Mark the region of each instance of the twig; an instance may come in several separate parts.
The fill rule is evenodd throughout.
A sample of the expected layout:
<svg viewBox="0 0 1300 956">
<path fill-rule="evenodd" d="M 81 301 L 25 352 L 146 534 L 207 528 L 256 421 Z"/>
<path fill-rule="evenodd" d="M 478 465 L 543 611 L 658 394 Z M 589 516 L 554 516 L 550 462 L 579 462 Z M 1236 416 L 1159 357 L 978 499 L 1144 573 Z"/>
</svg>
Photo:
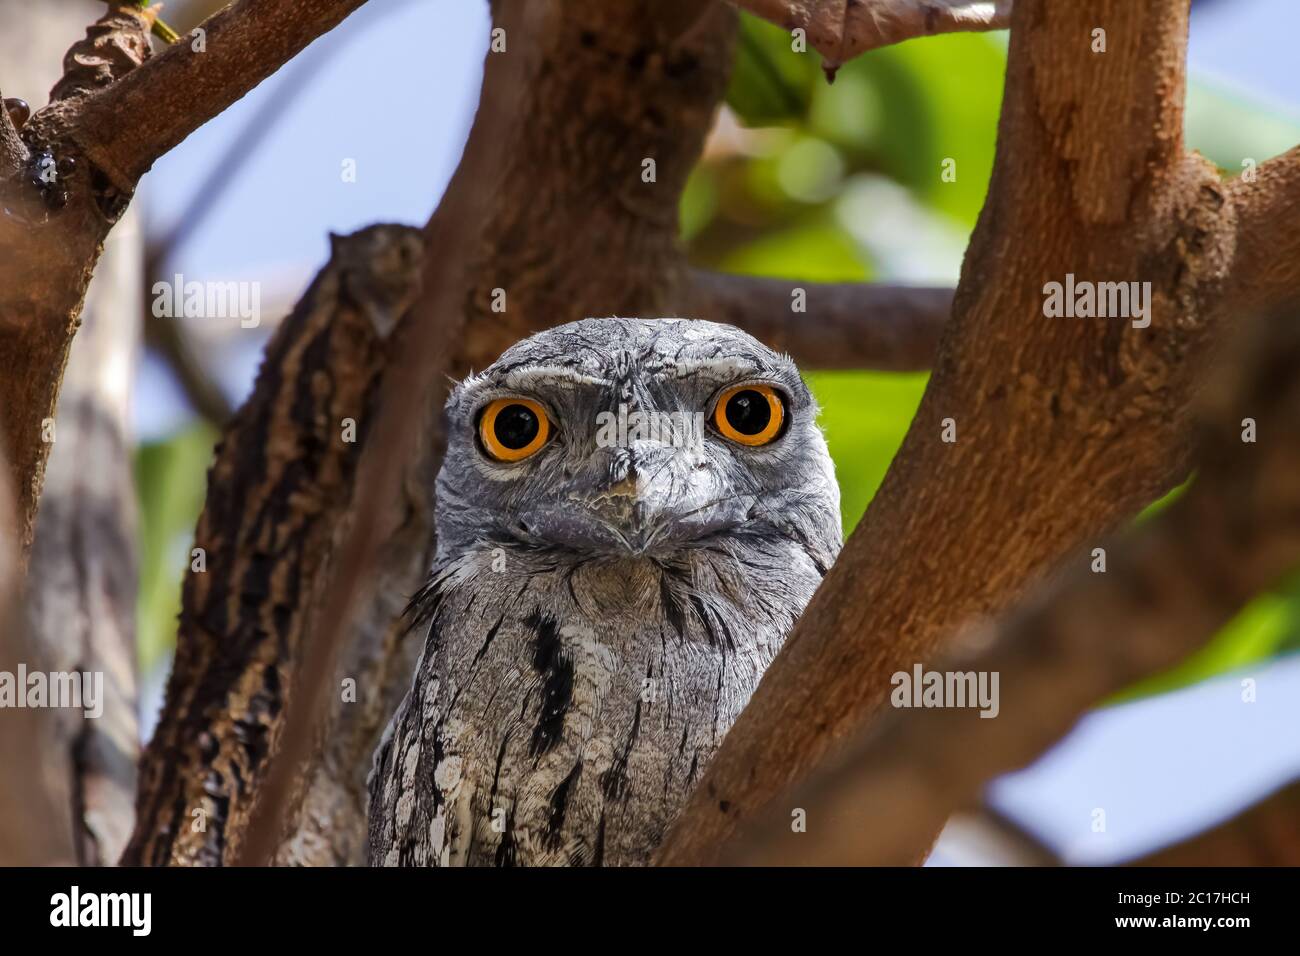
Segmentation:
<svg viewBox="0 0 1300 956">
<path fill-rule="evenodd" d="M 233 408 L 221 385 L 208 371 L 202 359 L 192 344 L 179 316 L 156 316 L 146 307 L 143 322 L 146 342 L 162 356 L 175 374 L 186 396 L 199 414 L 212 424 L 219 426 L 230 418 Z M 143 279 L 146 286 L 150 285 L 152 272 L 144 272 Z"/>
</svg>

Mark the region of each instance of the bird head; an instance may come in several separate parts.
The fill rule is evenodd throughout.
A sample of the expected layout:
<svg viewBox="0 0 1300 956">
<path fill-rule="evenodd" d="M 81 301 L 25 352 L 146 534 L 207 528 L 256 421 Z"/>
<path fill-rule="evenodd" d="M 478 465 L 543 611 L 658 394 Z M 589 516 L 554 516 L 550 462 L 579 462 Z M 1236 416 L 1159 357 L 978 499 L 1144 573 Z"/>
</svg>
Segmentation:
<svg viewBox="0 0 1300 956">
<path fill-rule="evenodd" d="M 812 397 L 792 361 L 731 326 L 694 319 L 586 319 L 542 332 L 511 347 L 491 367 L 456 386 L 447 404 L 448 448 L 437 484 L 439 553 L 496 543 L 574 553 L 582 557 L 664 559 L 685 549 L 781 536 L 803 540 L 829 563 L 839 545 L 839 493 Z"/>
</svg>

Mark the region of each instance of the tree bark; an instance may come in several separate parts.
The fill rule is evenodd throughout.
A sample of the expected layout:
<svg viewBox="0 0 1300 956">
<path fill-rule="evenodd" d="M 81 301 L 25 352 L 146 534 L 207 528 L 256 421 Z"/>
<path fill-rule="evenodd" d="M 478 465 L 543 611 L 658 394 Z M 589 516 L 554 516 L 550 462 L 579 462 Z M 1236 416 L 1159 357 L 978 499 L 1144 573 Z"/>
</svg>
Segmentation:
<svg viewBox="0 0 1300 956">
<path fill-rule="evenodd" d="M 760 823 L 729 859 L 745 863 L 902 864 L 923 856 L 946 816 L 978 795 L 980 788 L 996 775 L 1021 767 L 1066 733 L 1090 707 L 1139 679 L 1172 666 L 1208 641 L 1252 598 L 1300 564 L 1300 414 L 1300 324 L 1292 311 L 1263 320 L 1230 384 L 1216 382 L 1194 485 L 1177 502 L 1105 549 L 1103 572 L 1087 553 L 1001 623 L 976 627 L 961 642 L 966 651 L 937 664 L 937 671 L 1001 675 L 998 719 L 984 720 L 976 708 L 901 709 L 866 730 L 826 769 L 783 801 L 788 809 Z M 806 810 L 808 833 L 791 833 L 788 806 Z M 1253 420 L 1258 440 L 1243 441 L 1243 419 Z"/>
<path fill-rule="evenodd" d="M 159 157 L 262 80 L 313 39 L 338 23 L 364 0 L 239 0 L 202 23 L 204 50 L 187 36 L 147 63 L 153 14 L 115 1 L 65 59 L 65 75 L 55 88 L 51 104 L 30 117 L 17 142 L 7 114 L 0 121 L 0 200 L 8 213 L 0 219 L 0 259 L 4 264 L 4 282 L 0 284 L 0 360 L 7 372 L 0 380 L 0 439 L 6 448 L 17 496 L 22 554 L 28 551 L 49 448 L 43 437 L 44 424 L 53 419 L 60 384 L 86 289 L 106 236 L 126 208 L 138 180 Z"/>
<path fill-rule="evenodd" d="M 43 669 L 103 674 L 102 715 L 89 720 L 78 710 L 50 709 L 32 713 L 31 736 L 40 743 L 39 767 L 5 763 L 8 775 L 57 774 L 59 801 L 50 800 L 49 811 L 61 813 L 71 825 L 76 863 L 95 865 L 116 861 L 132 825 L 138 740 L 135 665 L 135 604 L 136 598 L 135 499 L 130 461 L 129 394 L 139 335 L 142 240 L 137 222 L 132 219 L 109 240 L 88 291 L 82 331 L 71 352 L 55 420 L 46 491 L 42 498 L 27 583 L 27 640 Z M 33 8 L 16 0 L 0 0 L 0 22 L 23 23 L 23 29 L 0 35 L 0 57 L 13 90 L 31 98 L 60 79 L 60 58 L 68 43 L 103 6 L 93 2 Z M 12 711 L 3 712 L 7 731 Z"/>
<path fill-rule="evenodd" d="M 54 670 L 103 674 L 103 713 L 89 720 L 79 711 L 50 710 L 45 759 L 63 767 L 69 777 L 70 813 L 77 831 L 77 858 L 82 865 L 105 865 L 117 861 L 133 825 L 139 739 L 135 641 L 137 588 L 136 507 L 131 458 L 130 389 L 140 336 L 142 243 L 138 224 L 132 223 L 109 240 L 87 294 L 81 330 L 72 347 L 55 422 L 56 434 L 39 509 L 28 575 L 29 632 Z"/>
<path fill-rule="evenodd" d="M 0 866 L 75 865 L 76 853 L 66 776 L 46 759 L 44 744 L 44 712 L 29 707 L 4 710 L 4 732 L 0 734 L 0 765 L 7 771 L 0 775 Z M 18 523 L 7 470 L 0 474 L 0 672 L 16 675 L 21 664 L 32 670 L 43 669 L 44 662 L 26 632 L 22 600 L 23 569 L 20 561 Z"/>
<path fill-rule="evenodd" d="M 917 37 L 950 32 L 1004 29 L 1009 23 L 1012 0 L 817 0 L 732 0 L 738 5 L 788 30 L 804 30 L 808 43 L 822 54 L 829 70 L 864 52 Z"/>
<path fill-rule="evenodd" d="M 330 547 L 349 500 L 387 350 L 403 342 L 393 330 L 415 296 L 423 247 L 416 229 L 379 225 L 335 241 L 332 259 L 273 337 L 252 395 L 225 429 L 216 454 L 185 585 L 175 659 L 159 726 L 141 762 L 137 827 L 123 857 L 124 864 L 217 864 L 237 851 L 271 752 L 277 746 L 292 668 L 307 638 L 322 623 L 314 613 L 328 580 Z"/>
<path fill-rule="evenodd" d="M 661 863 L 709 863 L 741 824 L 822 760 L 834 744 L 878 713 L 890 690 L 890 675 L 932 659 L 956 628 L 1009 606 L 1032 581 L 1076 548 L 1113 530 L 1187 475 L 1191 442 L 1189 406 L 1219 329 L 1235 303 L 1222 296 L 1237 245 L 1237 208 L 1211 165 L 1182 149 L 1182 119 L 1187 0 L 1109 0 L 1088 7 L 1024 0 L 1016 5 L 994 173 L 925 398 L 879 492 L 826 580 L 742 715 L 661 850 Z M 1089 281 L 1151 282 L 1151 327 L 1137 328 L 1123 319 L 1046 318 L 1044 286 L 1072 274 Z M 1092 29 L 1107 30 L 1108 53 L 1091 53 Z"/>
</svg>

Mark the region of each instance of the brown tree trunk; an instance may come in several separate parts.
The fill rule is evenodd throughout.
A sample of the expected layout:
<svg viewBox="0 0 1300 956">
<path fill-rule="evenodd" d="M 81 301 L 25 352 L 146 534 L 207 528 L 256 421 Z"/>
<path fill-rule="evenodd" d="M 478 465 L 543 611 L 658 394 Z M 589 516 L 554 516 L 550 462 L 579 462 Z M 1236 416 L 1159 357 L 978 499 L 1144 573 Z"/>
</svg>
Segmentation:
<svg viewBox="0 0 1300 956">
<path fill-rule="evenodd" d="M 781 801 L 785 808 L 760 821 L 727 858 L 750 863 L 902 864 L 923 856 L 946 815 L 973 800 L 995 775 L 1022 767 L 1066 733 L 1088 709 L 1138 680 L 1177 664 L 1219 632 L 1247 602 L 1300 564 L 1300 403 L 1300 325 L 1291 310 L 1259 320 L 1241 357 L 1209 390 L 1195 482 L 1175 503 L 1104 548 L 1104 566 L 1091 554 L 1082 554 L 1004 620 L 971 630 L 958 653 L 936 663 L 937 672 L 999 675 L 996 720 L 962 707 L 898 710 L 862 731 L 844 752 Z M 793 832 L 789 824 L 792 806 L 806 813 L 807 832 Z M 1257 430 L 1251 441 L 1242 440 L 1245 419 Z"/>
<path fill-rule="evenodd" d="M 150 60 L 148 34 L 155 14 L 117 0 L 107 6 L 92 4 L 98 19 L 79 42 L 74 34 L 65 41 L 73 50 L 49 106 L 35 113 L 19 133 L 5 110 L 0 110 L 0 197 L 9 213 L 0 219 L 0 361 L 7 373 L 0 377 L 0 439 L 7 451 L 17 499 L 22 554 L 29 549 L 49 448 L 47 423 L 53 419 L 64 368 L 88 284 L 105 239 L 126 208 L 139 179 L 159 157 L 279 67 L 314 38 L 337 24 L 365 0 L 239 0 L 202 23 L 205 51 L 197 54 L 188 36 Z"/>
<path fill-rule="evenodd" d="M 102 714 L 91 720 L 75 709 L 50 709 L 33 713 L 43 768 L 6 764 L 9 774 L 57 773 L 60 798 L 47 809 L 62 813 L 73 829 L 77 863 L 96 865 L 116 861 L 132 825 L 138 740 L 135 653 L 136 552 L 135 543 L 135 498 L 130 460 L 129 399 L 139 334 L 142 237 L 133 215 L 108 241 L 87 294 L 81 331 L 71 351 L 53 427 L 46 486 L 41 501 L 27 584 L 28 640 L 37 659 L 28 668 L 103 675 Z M 16 23 L 21 13 L 23 28 L 0 35 L 0 56 L 12 92 L 31 97 L 33 103 L 60 78 L 62 52 L 104 8 L 91 1 L 33 8 L 16 0 L 0 0 L 0 22 Z"/>
<path fill-rule="evenodd" d="M 275 332 L 252 395 L 225 429 L 218 446 L 185 586 L 176 655 L 158 728 L 141 763 L 137 828 L 122 860 L 127 864 L 219 863 L 236 852 L 270 753 L 278 743 L 291 667 L 320 621 L 317 615 L 328 578 L 331 546 L 350 499 L 358 461 L 388 351 L 402 343 L 393 330 L 415 296 L 424 249 L 417 230 L 396 226 L 377 226 L 334 241 L 334 254 L 295 310 Z"/>
<path fill-rule="evenodd" d="M 700 784 L 661 852 L 662 863 L 711 862 L 737 828 L 820 762 L 836 742 L 878 713 L 891 688 L 890 675 L 932 660 L 956 628 L 1003 609 L 1068 553 L 1114 529 L 1188 474 L 1190 405 L 1217 336 L 1238 303 L 1223 295 L 1228 280 L 1249 283 L 1261 263 L 1237 258 L 1239 206 L 1258 217 L 1276 194 L 1222 184 L 1213 167 L 1181 146 L 1188 0 L 1113 0 L 1085 5 L 1019 0 L 1015 8 L 995 171 L 965 262 L 954 308 L 924 400 L 877 496 Z M 1151 327 L 1140 329 L 1121 319 L 1047 318 L 1044 287 L 1071 274 L 1088 281 L 1151 282 Z M 1091 52 L 1092 30 L 1106 30 L 1108 53 Z"/>
<path fill-rule="evenodd" d="M 55 423 L 56 432 L 40 504 L 28 575 L 29 634 L 40 644 L 52 670 L 103 674 L 103 713 L 90 720 L 77 711 L 49 711 L 51 738 L 45 747 L 46 759 L 61 763 L 69 776 L 70 812 L 78 831 L 77 858 L 84 866 L 115 863 L 133 826 L 139 740 L 135 642 L 137 587 L 136 506 L 131 459 L 130 386 L 140 337 L 142 238 L 134 222 L 109 240 L 87 295 L 81 330 L 72 346 Z"/>
</svg>

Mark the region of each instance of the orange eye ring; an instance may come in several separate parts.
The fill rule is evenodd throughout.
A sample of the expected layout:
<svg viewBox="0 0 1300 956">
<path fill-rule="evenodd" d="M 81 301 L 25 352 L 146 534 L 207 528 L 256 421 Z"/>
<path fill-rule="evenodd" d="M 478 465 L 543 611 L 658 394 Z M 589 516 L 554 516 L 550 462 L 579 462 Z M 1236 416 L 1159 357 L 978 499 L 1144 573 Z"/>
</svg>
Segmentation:
<svg viewBox="0 0 1300 956">
<path fill-rule="evenodd" d="M 551 422 L 542 405 L 531 399 L 521 397 L 498 398 L 489 403 L 480 414 L 478 428 L 480 442 L 486 453 L 495 460 L 509 463 L 521 461 L 532 456 L 546 444 L 550 437 L 552 429 Z"/>
<path fill-rule="evenodd" d="M 785 423 L 786 407 L 784 398 L 776 388 L 763 384 L 743 384 L 729 388 L 720 395 L 714 407 L 713 418 L 715 427 L 727 439 L 749 447 L 758 447 L 768 444 L 781 435 Z"/>
</svg>

